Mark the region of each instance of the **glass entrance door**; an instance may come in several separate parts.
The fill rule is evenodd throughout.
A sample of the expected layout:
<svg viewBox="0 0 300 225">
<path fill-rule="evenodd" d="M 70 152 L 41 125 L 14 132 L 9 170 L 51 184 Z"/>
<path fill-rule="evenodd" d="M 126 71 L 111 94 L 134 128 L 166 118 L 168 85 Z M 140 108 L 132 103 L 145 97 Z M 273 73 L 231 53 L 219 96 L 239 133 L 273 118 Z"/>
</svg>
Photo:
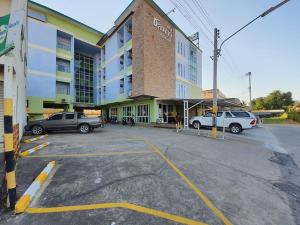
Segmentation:
<svg viewBox="0 0 300 225">
<path fill-rule="evenodd" d="M 159 104 L 159 117 L 163 124 L 164 123 L 168 123 L 168 105 L 166 104 Z"/>
</svg>

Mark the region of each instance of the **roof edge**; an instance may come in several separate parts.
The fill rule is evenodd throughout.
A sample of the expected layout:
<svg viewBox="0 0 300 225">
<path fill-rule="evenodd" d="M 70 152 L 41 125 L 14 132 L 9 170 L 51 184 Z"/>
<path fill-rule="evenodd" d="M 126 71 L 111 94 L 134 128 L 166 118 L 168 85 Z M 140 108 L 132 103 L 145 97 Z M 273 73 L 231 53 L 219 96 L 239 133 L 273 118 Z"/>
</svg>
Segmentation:
<svg viewBox="0 0 300 225">
<path fill-rule="evenodd" d="M 62 13 L 48 7 L 39 3 L 35 2 L 31 0 L 28 0 L 28 8 L 30 4 L 31 4 L 44 9 L 63 17 L 72 22 L 81 26 L 85 27 L 94 32 L 103 36 L 104 34 L 104 33 L 96 29 L 85 24 Z"/>
</svg>

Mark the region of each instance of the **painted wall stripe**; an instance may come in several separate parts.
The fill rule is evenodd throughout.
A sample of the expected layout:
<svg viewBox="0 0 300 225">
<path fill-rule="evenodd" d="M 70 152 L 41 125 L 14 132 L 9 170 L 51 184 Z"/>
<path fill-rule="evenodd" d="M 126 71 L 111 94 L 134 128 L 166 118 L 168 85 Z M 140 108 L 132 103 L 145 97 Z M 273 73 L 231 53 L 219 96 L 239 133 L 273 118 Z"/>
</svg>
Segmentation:
<svg viewBox="0 0 300 225">
<path fill-rule="evenodd" d="M 13 143 L 13 133 L 7 133 L 5 134 L 4 135 L 4 140 L 5 146 L 4 144 L 5 152 L 12 151 L 14 150 Z"/>
<path fill-rule="evenodd" d="M 14 171 L 14 152 L 12 151 L 8 151 L 10 152 L 5 152 L 6 166 L 6 172 L 9 173 L 13 171 Z"/>
<path fill-rule="evenodd" d="M 7 183 L 7 187 L 8 189 L 12 189 L 16 188 L 16 178 L 15 171 L 11 171 L 13 172 L 7 172 L 6 175 Z"/>
<path fill-rule="evenodd" d="M 138 205 L 127 203 L 105 203 L 101 204 L 82 205 L 72 206 L 55 207 L 51 208 L 29 208 L 25 211 L 28 213 L 34 214 L 51 213 L 57 213 L 66 212 L 79 211 L 90 210 L 101 209 L 122 208 L 142 213 L 161 218 L 179 223 L 183 224 L 192 225 L 206 225 L 208 224 L 202 222 L 190 219 L 161 211 L 155 209 L 143 207 Z"/>
<path fill-rule="evenodd" d="M 4 115 L 4 133 L 8 134 L 13 133 L 13 119 L 11 115 Z"/>
<path fill-rule="evenodd" d="M 10 116 L 13 115 L 13 103 L 12 99 L 9 99 L 5 98 L 3 104 L 4 102 L 4 114 L 2 115 L 6 115 Z"/>
<path fill-rule="evenodd" d="M 39 175 L 25 192 L 22 197 L 18 200 L 15 206 L 15 213 L 22 213 L 25 211 L 29 204 L 32 199 L 41 186 L 49 175 L 51 171 L 54 167 L 56 163 L 57 162 L 53 161 L 49 163 L 48 164 Z"/>
</svg>

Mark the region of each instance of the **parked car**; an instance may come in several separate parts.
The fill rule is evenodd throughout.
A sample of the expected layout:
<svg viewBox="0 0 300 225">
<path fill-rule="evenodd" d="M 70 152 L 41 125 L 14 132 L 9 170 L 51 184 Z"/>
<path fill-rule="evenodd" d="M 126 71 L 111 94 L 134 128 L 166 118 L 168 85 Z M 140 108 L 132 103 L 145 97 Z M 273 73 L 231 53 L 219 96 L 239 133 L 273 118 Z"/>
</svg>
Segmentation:
<svg viewBox="0 0 300 225">
<path fill-rule="evenodd" d="M 245 129 L 249 129 L 253 127 L 256 123 L 256 119 L 249 116 L 239 117 L 237 113 L 235 113 L 236 115 L 232 112 L 228 111 L 223 111 L 225 112 L 218 112 L 217 115 L 217 126 L 220 127 L 224 127 L 230 130 L 230 132 L 234 134 L 238 134 L 242 132 Z M 212 125 L 212 116 L 213 116 L 212 112 L 209 112 L 202 116 L 198 116 L 194 117 L 190 120 L 190 124 L 196 129 L 203 127 L 211 127 Z"/>
<path fill-rule="evenodd" d="M 83 134 L 88 133 L 94 129 L 94 128 L 101 127 L 103 126 L 102 119 L 101 117 L 90 118 L 86 117 L 83 113 L 71 112 L 67 112 L 65 113 L 58 113 L 54 114 L 48 118 L 39 120 L 31 121 L 28 124 L 25 128 L 25 130 L 30 131 L 34 135 L 39 135 L 43 133 L 48 131 L 69 130 L 79 130 L 79 132 Z"/>
<path fill-rule="evenodd" d="M 259 123 L 259 122 L 258 118 L 251 112 L 243 111 L 230 111 L 235 117 L 239 117 L 250 118 L 255 119 L 255 124 L 252 125 L 255 126 Z"/>
</svg>

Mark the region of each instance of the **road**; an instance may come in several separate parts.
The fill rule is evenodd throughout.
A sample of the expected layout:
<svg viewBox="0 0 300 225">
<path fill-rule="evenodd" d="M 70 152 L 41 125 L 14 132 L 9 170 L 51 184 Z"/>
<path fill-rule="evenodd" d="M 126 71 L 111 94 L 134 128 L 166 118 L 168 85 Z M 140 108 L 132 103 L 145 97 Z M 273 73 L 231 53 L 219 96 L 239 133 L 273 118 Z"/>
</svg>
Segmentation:
<svg viewBox="0 0 300 225">
<path fill-rule="evenodd" d="M 286 150 L 288 154 L 292 157 L 298 166 L 299 168 L 300 166 L 300 126 L 298 125 L 265 125 L 265 128 L 270 132 L 277 138 L 278 142 L 279 145 Z"/>
</svg>

